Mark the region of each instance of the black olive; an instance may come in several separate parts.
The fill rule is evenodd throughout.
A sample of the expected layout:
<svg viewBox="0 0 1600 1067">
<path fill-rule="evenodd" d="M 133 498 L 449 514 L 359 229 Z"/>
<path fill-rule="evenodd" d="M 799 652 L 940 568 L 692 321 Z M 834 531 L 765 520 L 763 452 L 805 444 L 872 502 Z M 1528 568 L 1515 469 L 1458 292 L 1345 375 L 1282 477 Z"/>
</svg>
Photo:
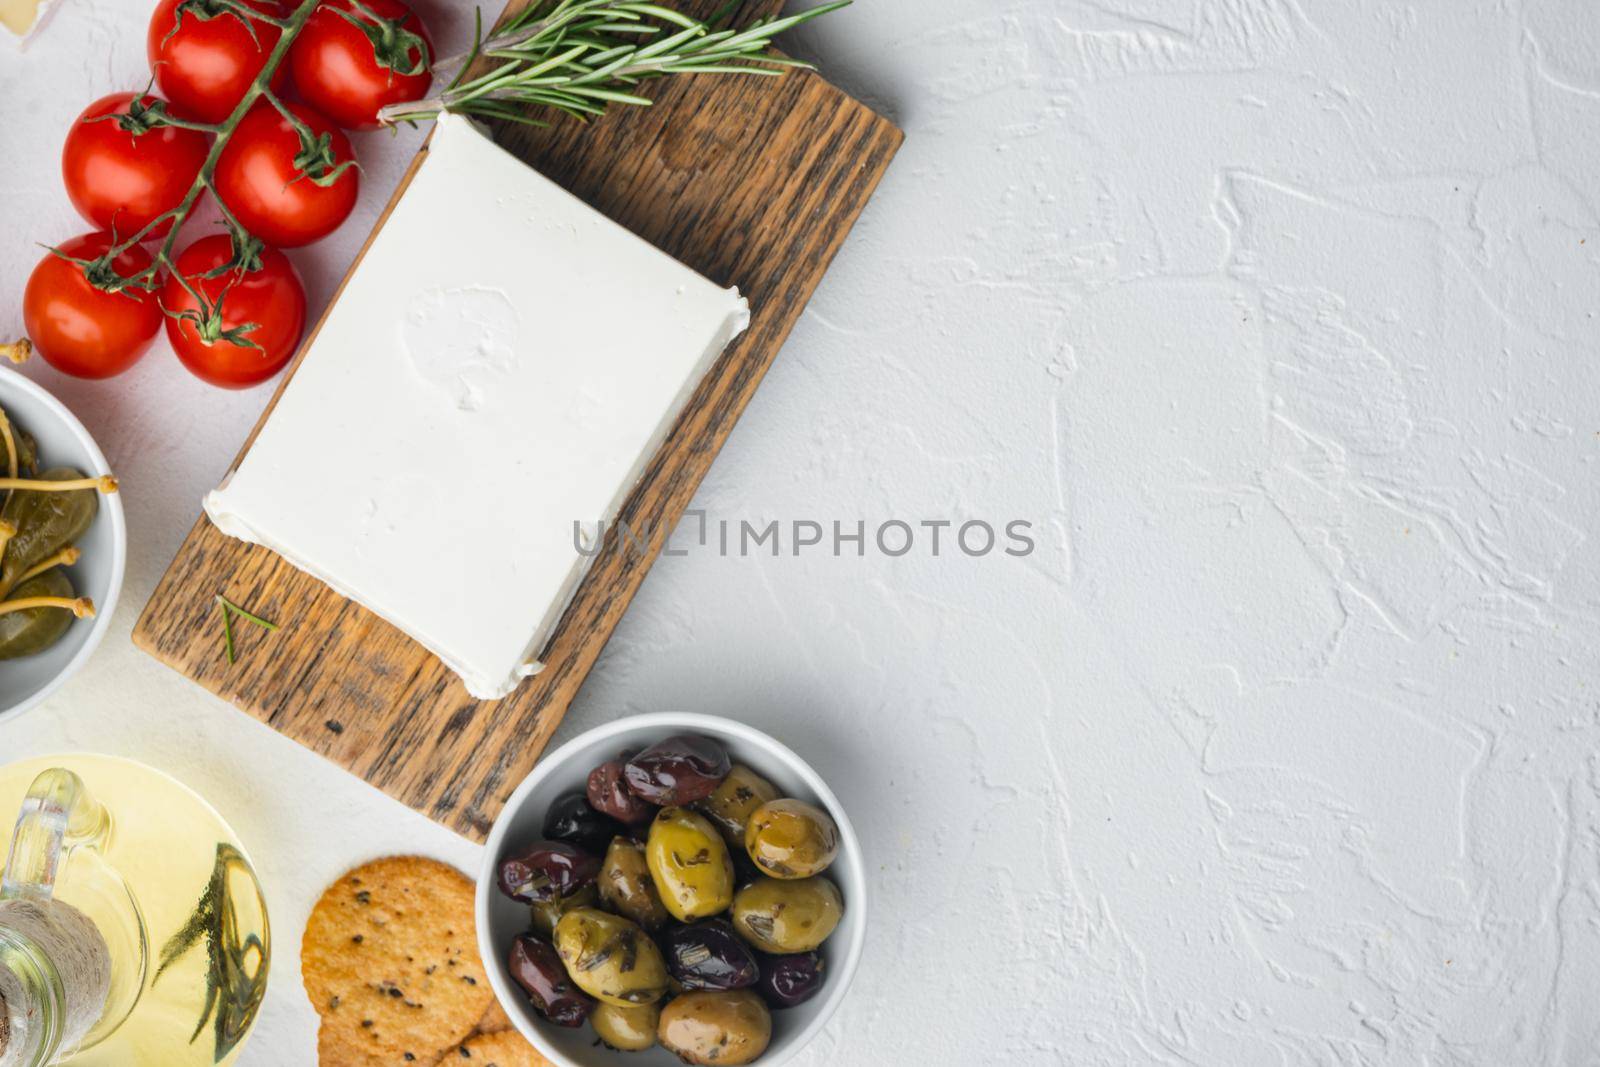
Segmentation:
<svg viewBox="0 0 1600 1067">
<path fill-rule="evenodd" d="M 567 843 L 588 852 L 602 855 L 613 837 L 624 832 L 624 827 L 620 822 L 594 809 L 588 802 L 584 792 L 571 792 L 558 797 L 548 810 L 543 825 L 544 836 L 548 839 Z"/>
<path fill-rule="evenodd" d="M 821 989 L 824 982 L 825 961 L 817 952 L 809 952 L 792 955 L 762 955 L 760 962 L 760 976 L 757 988 L 772 1009 L 792 1008 L 810 999 Z"/>
<path fill-rule="evenodd" d="M 753 953 L 740 939 L 731 925 L 726 920 L 712 919 L 689 926 L 672 927 L 658 939 L 670 974 L 687 989 L 721 991 L 743 988 L 756 984 L 760 971 Z"/>
<path fill-rule="evenodd" d="M 511 976 L 525 992 L 536 1011 L 554 1024 L 565 1027 L 578 1027 L 585 1021 L 595 1004 L 593 999 L 574 985 L 553 946 L 528 934 L 521 934 L 513 941 L 508 960 L 508 969 Z"/>
<path fill-rule="evenodd" d="M 600 858 L 564 842 L 543 840 L 535 842 L 521 852 L 500 862 L 497 881 L 500 890 L 512 899 L 525 903 L 550 901 L 571 895 L 584 886 L 593 882 L 601 866 Z"/>
<path fill-rule="evenodd" d="M 660 806 L 683 806 L 709 796 L 731 771 L 731 761 L 725 748 L 715 740 L 689 735 L 676 735 L 650 746 L 627 762 L 623 772 L 628 788 L 635 796 Z"/>
<path fill-rule="evenodd" d="M 596 811 L 612 817 L 629 826 L 637 826 L 649 822 L 655 815 L 654 806 L 630 792 L 624 777 L 625 762 L 619 758 L 601 764 L 589 774 L 586 793 L 588 802 Z"/>
</svg>

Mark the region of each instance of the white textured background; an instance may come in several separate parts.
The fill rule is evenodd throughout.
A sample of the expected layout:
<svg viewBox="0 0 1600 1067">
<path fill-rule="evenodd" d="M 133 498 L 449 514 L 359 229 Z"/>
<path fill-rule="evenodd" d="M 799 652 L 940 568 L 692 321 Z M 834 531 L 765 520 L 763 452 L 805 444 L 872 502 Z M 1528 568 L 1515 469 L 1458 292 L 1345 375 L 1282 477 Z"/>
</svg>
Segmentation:
<svg viewBox="0 0 1600 1067">
<path fill-rule="evenodd" d="M 867 0 L 790 41 L 846 86 L 896 116 L 910 135 L 900 158 L 699 496 L 714 518 L 1035 520 L 1041 547 L 1032 558 L 674 558 L 659 565 L 562 731 L 669 705 L 741 716 L 788 739 L 835 783 L 871 849 L 878 897 L 868 957 L 849 1004 L 803 1064 L 1600 1065 L 1600 556 L 1591 533 L 1600 510 L 1600 203 L 1600 13 L 1591 0 Z M 115 630 L 92 667 L 48 707 L 0 730 L 4 755 L 79 746 L 137 755 L 178 772 L 214 797 L 254 847 L 276 911 L 279 966 L 250 1067 L 309 1064 L 313 1034 L 293 955 L 309 901 L 342 868 L 379 850 L 416 847 L 470 865 L 476 852 L 146 660 L 126 642 L 135 613 L 269 393 L 223 394 L 192 381 L 163 349 L 112 384 L 68 383 L 35 366 L 99 435 L 128 486 L 133 564 Z M 63 0 L 59 15 L 25 55 L 0 54 L 0 329 L 14 330 L 33 243 L 79 231 L 54 169 L 64 125 L 92 96 L 142 83 L 145 0 Z M 336 239 L 296 256 L 320 302 L 351 257 L 416 137 L 366 138 L 363 207 Z M 460 40 L 468 9 L 430 2 L 445 41 Z"/>
</svg>

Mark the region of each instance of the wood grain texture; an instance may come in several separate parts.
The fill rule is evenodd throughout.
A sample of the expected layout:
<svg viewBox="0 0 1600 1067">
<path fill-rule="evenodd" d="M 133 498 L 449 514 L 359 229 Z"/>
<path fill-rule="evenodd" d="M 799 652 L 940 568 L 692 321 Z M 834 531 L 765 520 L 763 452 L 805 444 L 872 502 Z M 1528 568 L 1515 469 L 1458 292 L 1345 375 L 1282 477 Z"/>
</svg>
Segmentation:
<svg viewBox="0 0 1600 1067">
<path fill-rule="evenodd" d="M 146 606 L 133 634 L 140 648 L 422 812 L 474 839 L 482 839 L 507 796 L 535 763 L 662 547 L 658 536 L 645 552 L 619 545 L 613 531 L 545 652 L 546 669 L 501 701 L 475 702 L 440 661 L 394 628 L 262 548 L 226 538 L 201 516 Z M 621 108 L 588 127 L 562 118 L 546 130 L 513 125 L 496 128 L 497 141 L 604 213 L 721 285 L 737 285 L 751 302 L 752 324 L 708 372 L 621 512 L 631 529 L 665 530 L 680 517 L 901 142 L 901 131 L 814 74 L 796 71 L 783 77 L 701 76 L 666 79 L 651 85 L 652 108 Z M 239 660 L 230 666 L 221 653 L 219 593 L 285 624 L 276 635 L 238 626 Z M 741 23 L 776 12 L 781 0 L 750 0 L 738 14 Z M 681 6 L 705 18 L 719 3 L 698 0 Z M 397 201 L 418 165 L 415 161 L 394 195 Z"/>
</svg>

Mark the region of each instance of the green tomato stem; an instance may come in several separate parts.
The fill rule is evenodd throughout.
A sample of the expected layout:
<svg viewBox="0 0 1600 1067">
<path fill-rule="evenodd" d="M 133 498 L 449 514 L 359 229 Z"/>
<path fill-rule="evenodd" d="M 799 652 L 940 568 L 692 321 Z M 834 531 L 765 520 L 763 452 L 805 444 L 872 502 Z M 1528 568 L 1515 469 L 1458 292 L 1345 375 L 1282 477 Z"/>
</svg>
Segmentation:
<svg viewBox="0 0 1600 1067">
<path fill-rule="evenodd" d="M 183 119 L 166 113 L 161 116 L 160 125 L 185 129 L 210 134 L 219 134 L 221 127 L 217 124 L 201 122 Z"/>
</svg>

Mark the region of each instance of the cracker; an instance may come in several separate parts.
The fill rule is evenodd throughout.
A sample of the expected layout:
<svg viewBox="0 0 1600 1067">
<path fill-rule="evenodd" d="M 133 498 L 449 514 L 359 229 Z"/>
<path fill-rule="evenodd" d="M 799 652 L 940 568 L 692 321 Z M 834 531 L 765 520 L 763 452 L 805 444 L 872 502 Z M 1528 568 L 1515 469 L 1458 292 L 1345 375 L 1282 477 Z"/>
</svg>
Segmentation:
<svg viewBox="0 0 1600 1067">
<path fill-rule="evenodd" d="M 450 866 L 422 857 L 389 857 L 353 869 L 328 888 L 312 910 L 302 942 L 301 961 L 305 991 L 322 1020 L 318 1043 L 323 1067 L 409 1067 L 432 1063 L 472 1032 L 494 998 L 476 949 L 473 882 Z"/>
<path fill-rule="evenodd" d="M 441 1055 L 407 1062 L 402 1054 L 384 1052 L 362 1044 L 356 1039 L 324 1024 L 319 1030 L 318 1045 L 318 1067 L 436 1067 L 441 1061 Z"/>
<path fill-rule="evenodd" d="M 514 1029 L 514 1024 L 497 999 L 491 1002 L 488 1010 L 475 1028 L 478 1033 L 494 1033 Z"/>
<path fill-rule="evenodd" d="M 474 1036 L 444 1057 L 440 1067 L 516 1067 L 552 1067 L 551 1063 L 516 1031 L 502 1031 Z"/>
</svg>

